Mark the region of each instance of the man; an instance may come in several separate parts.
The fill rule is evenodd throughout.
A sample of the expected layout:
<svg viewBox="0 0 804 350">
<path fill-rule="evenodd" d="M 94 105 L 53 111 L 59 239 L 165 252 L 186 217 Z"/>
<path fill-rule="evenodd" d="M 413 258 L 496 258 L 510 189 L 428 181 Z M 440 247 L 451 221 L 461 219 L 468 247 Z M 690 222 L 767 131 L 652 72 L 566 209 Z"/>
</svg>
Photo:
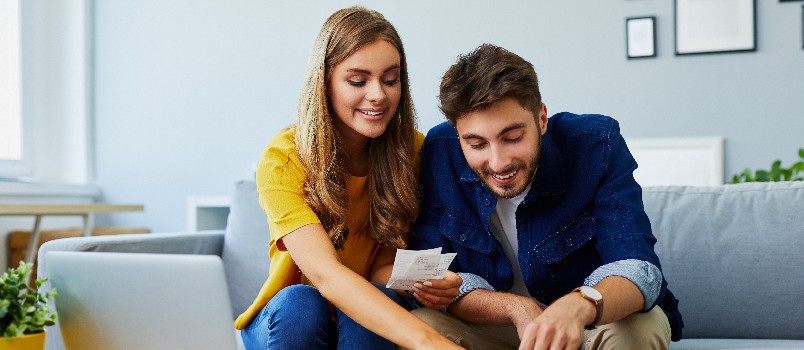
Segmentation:
<svg viewBox="0 0 804 350">
<path fill-rule="evenodd" d="M 680 340 L 683 325 L 674 295 L 669 291 L 653 247 L 655 240 L 641 200 L 641 189 L 632 176 L 637 165 L 626 146 L 616 121 L 606 116 L 559 113 L 549 119 L 539 91 L 536 73 L 529 62 L 502 48 L 486 44 L 463 56 L 444 75 L 440 89 L 440 108 L 449 121 L 430 129 L 422 150 L 421 186 L 422 204 L 410 246 L 413 250 L 443 247 L 443 251 L 458 253 L 451 267 L 463 277 L 459 296 L 447 307 L 448 313 L 424 308 L 414 312 L 458 344 L 468 348 L 571 349 L 667 349 L 670 340 Z M 422 299 L 438 302 L 443 292 L 419 283 L 413 291 Z"/>
</svg>

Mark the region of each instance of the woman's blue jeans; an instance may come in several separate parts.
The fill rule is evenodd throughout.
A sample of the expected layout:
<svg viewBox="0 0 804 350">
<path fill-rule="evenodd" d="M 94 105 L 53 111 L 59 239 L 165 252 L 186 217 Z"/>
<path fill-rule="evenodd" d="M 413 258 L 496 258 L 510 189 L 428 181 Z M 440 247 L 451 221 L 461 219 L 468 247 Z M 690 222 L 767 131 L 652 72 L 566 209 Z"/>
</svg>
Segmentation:
<svg viewBox="0 0 804 350">
<path fill-rule="evenodd" d="M 247 350 L 312 349 L 396 349 L 396 345 L 382 337 L 377 335 L 354 321 L 339 310 L 335 310 L 334 315 L 329 303 L 314 287 L 299 284 L 286 287 L 276 294 L 262 310 L 240 334 Z M 372 283 L 390 298 L 409 311 L 413 306 L 409 301 L 381 285 Z"/>
</svg>

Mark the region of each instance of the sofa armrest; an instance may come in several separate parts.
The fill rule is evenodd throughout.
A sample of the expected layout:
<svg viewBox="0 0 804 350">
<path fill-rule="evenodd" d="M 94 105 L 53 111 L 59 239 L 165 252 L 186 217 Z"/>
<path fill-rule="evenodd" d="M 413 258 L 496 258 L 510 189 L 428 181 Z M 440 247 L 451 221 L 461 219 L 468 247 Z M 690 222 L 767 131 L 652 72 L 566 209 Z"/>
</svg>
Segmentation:
<svg viewBox="0 0 804 350">
<path fill-rule="evenodd" d="M 221 255 L 223 249 L 224 231 L 215 231 L 169 233 L 147 234 L 130 234 L 103 236 L 81 237 L 52 240 L 43 244 L 39 249 L 37 275 L 41 277 L 48 277 L 46 255 L 50 251 L 114 252 L 141 253 L 177 254 Z"/>
</svg>

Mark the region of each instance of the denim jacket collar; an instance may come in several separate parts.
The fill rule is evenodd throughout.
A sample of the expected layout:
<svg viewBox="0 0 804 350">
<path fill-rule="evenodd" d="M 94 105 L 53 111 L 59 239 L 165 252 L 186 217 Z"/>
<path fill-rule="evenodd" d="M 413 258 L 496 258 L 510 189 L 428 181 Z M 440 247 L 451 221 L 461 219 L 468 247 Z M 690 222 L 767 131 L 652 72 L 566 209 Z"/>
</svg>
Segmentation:
<svg viewBox="0 0 804 350">
<path fill-rule="evenodd" d="M 537 170 L 534 180 L 534 185 L 522 203 L 528 203 L 533 202 L 536 198 L 545 196 L 558 195 L 566 192 L 566 183 L 563 163 L 561 155 L 548 132 L 542 137 L 541 154 L 538 163 L 538 169 L 550 169 L 546 171 L 541 171 Z"/>
</svg>

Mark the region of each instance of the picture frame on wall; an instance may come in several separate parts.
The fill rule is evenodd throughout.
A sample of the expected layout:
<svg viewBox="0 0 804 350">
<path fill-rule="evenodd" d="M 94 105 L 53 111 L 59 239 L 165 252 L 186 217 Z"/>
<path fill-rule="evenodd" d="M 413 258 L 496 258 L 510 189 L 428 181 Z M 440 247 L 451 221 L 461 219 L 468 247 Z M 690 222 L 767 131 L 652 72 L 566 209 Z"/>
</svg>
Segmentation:
<svg viewBox="0 0 804 350">
<path fill-rule="evenodd" d="M 626 46 L 628 59 L 656 57 L 656 32 L 655 28 L 656 16 L 647 16 L 645 17 L 632 17 L 626 18 Z"/>
<path fill-rule="evenodd" d="M 676 55 L 741 52 L 756 51 L 756 0 L 674 0 L 675 20 L 675 47 Z"/>
</svg>

